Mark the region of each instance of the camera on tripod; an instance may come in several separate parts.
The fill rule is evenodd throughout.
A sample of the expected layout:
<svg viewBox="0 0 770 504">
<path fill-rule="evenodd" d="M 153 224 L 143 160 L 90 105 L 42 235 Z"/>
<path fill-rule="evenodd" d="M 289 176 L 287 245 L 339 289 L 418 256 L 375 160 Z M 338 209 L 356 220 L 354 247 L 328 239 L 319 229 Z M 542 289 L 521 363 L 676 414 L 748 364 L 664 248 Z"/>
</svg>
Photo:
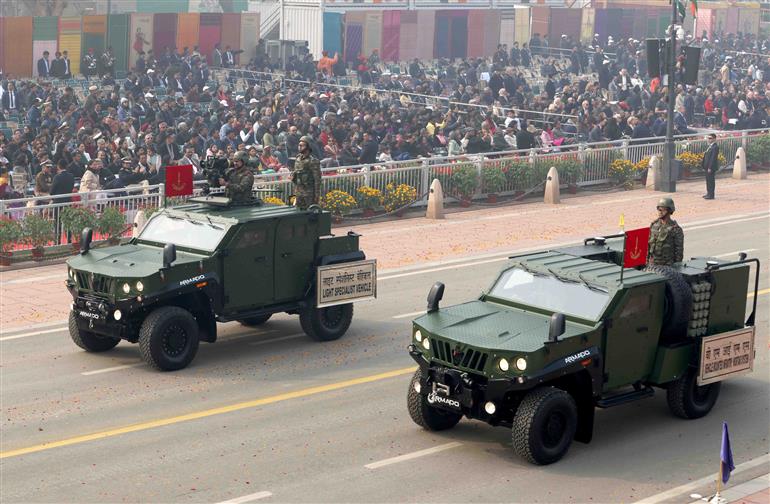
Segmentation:
<svg viewBox="0 0 770 504">
<path fill-rule="evenodd" d="M 206 181 L 206 183 L 203 188 L 203 193 L 208 194 L 211 188 L 221 188 L 220 179 L 227 179 L 227 172 L 232 166 L 231 162 L 226 158 L 212 156 L 208 156 L 201 163 L 202 174 Z"/>
</svg>

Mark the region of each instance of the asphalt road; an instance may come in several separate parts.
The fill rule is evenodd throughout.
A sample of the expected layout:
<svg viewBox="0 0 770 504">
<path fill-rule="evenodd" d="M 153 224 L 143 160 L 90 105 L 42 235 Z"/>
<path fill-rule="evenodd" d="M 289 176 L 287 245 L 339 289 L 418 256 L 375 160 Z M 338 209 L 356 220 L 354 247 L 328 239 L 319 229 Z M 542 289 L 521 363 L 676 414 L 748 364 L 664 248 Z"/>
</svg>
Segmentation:
<svg viewBox="0 0 770 504">
<path fill-rule="evenodd" d="M 413 363 L 406 353 L 412 315 L 424 307 L 428 289 L 436 279 L 447 283 L 444 305 L 469 299 L 488 286 L 503 262 L 498 256 L 380 274 L 378 301 L 358 304 L 351 329 L 340 341 L 318 344 L 302 335 L 297 317 L 277 316 L 256 331 L 233 324 L 221 325 L 220 342 L 202 345 L 191 367 L 176 373 L 158 373 L 141 364 L 137 346 L 123 343 L 107 354 L 88 354 L 76 348 L 65 331 L 19 330 L 9 335 L 29 335 L 0 342 L 2 418 L 0 501 L 5 502 L 219 502 L 227 500 L 277 502 L 630 502 L 708 475 L 717 471 L 722 420 L 729 423 L 736 464 L 767 454 L 770 435 L 770 355 L 768 274 L 764 272 L 758 306 L 755 373 L 725 383 L 714 411 L 702 420 L 686 421 L 671 416 L 661 390 L 654 398 L 598 412 L 592 444 L 575 443 L 563 461 L 547 467 L 531 466 L 512 453 L 509 430 L 466 420 L 450 431 L 430 434 L 412 423 L 406 410 L 406 391 Z M 766 265 L 770 256 L 768 216 L 686 227 L 686 255 L 736 256 L 739 250 L 748 250 Z M 766 464 L 753 471 L 769 472 Z"/>
</svg>

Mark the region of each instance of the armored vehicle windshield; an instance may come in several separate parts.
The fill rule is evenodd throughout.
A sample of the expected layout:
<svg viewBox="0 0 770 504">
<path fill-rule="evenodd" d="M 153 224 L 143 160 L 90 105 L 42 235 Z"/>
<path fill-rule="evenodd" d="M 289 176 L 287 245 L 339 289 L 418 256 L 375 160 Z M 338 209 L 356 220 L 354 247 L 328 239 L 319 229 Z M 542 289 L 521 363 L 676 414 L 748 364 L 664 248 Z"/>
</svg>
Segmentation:
<svg viewBox="0 0 770 504">
<path fill-rule="evenodd" d="M 139 242 L 147 242 L 163 244 L 172 243 L 177 246 L 210 252 L 216 249 L 220 242 L 227 232 L 228 227 L 220 223 L 208 222 L 192 218 L 164 213 L 156 216 L 149 221 L 138 238 Z"/>
</svg>

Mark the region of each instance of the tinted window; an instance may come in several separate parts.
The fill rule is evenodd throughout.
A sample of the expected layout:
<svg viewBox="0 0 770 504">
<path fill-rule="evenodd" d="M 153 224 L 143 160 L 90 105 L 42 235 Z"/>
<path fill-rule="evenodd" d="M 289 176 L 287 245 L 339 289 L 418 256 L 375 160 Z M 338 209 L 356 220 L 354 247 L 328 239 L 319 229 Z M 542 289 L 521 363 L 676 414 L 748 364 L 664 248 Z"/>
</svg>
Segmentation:
<svg viewBox="0 0 770 504">
<path fill-rule="evenodd" d="M 143 240 L 161 243 L 172 243 L 178 246 L 207 251 L 213 251 L 227 232 L 226 226 L 177 217 L 172 217 L 165 214 L 159 214 L 149 221 L 139 236 L 139 240 Z"/>
</svg>

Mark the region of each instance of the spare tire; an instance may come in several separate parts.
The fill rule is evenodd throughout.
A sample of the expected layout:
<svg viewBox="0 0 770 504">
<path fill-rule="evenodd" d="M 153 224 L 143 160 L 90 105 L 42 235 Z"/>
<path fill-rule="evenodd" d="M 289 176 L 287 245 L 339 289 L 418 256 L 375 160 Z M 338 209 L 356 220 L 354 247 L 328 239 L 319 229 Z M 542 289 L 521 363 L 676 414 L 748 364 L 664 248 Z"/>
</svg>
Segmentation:
<svg viewBox="0 0 770 504">
<path fill-rule="evenodd" d="M 691 315 L 693 299 L 692 292 L 689 285 L 681 274 L 669 266 L 651 265 L 646 268 L 646 271 L 654 272 L 666 278 L 664 314 L 661 331 L 661 335 L 666 339 L 686 338 L 689 321 Z"/>
</svg>

